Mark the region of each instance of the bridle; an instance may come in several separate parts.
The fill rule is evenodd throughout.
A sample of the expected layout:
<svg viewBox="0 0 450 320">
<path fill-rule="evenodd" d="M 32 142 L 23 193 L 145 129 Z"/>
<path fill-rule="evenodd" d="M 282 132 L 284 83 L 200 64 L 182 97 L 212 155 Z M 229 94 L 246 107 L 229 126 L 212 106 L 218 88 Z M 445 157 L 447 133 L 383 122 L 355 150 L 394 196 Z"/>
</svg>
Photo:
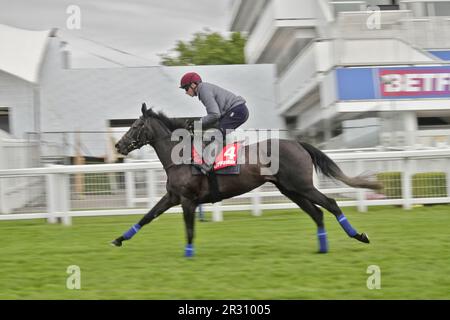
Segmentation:
<svg viewBox="0 0 450 320">
<path fill-rule="evenodd" d="M 163 140 L 170 137 L 172 135 L 168 134 L 162 137 L 160 137 L 149 139 L 146 136 L 146 139 L 142 141 L 140 138 L 145 127 L 145 121 L 143 120 L 144 122 L 142 126 L 138 129 L 137 138 L 138 140 L 133 139 L 129 145 L 135 149 L 141 148 L 143 146 L 148 144 L 152 144 L 158 141 Z"/>
<path fill-rule="evenodd" d="M 133 147 L 133 150 L 138 149 L 145 145 L 149 144 L 152 145 L 157 142 L 162 140 L 166 140 L 166 139 L 171 137 L 171 135 L 169 132 L 168 134 L 161 137 L 157 137 L 150 139 L 149 140 L 145 134 L 145 139 L 140 139 L 142 132 L 146 126 L 145 121 L 144 121 L 143 125 L 138 129 L 137 140 L 133 139 L 129 145 L 129 147 Z M 167 166 L 163 166 L 166 171 L 170 168 L 176 164 L 172 163 Z"/>
<path fill-rule="evenodd" d="M 137 140 L 135 139 L 132 140 L 128 147 L 130 148 L 131 146 L 132 150 L 138 149 L 147 144 L 151 141 L 148 139 L 141 141 L 142 140 L 138 138 L 140 138 L 142 134 L 142 130 L 144 129 L 145 125 L 145 123 L 138 129 Z"/>
</svg>

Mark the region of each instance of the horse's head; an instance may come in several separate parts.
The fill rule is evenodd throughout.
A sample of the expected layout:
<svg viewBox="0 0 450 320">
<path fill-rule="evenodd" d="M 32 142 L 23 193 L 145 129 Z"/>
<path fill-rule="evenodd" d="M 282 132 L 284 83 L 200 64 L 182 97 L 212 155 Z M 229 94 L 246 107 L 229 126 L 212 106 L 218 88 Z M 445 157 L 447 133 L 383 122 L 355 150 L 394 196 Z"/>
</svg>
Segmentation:
<svg viewBox="0 0 450 320">
<path fill-rule="evenodd" d="M 119 141 L 115 145 L 116 149 L 119 153 L 123 155 L 127 155 L 132 151 L 140 148 L 149 142 L 149 131 L 146 127 L 147 110 L 145 102 L 144 104 L 143 102 L 141 112 L 142 110 L 142 116 L 134 122 L 130 128 Z"/>
</svg>

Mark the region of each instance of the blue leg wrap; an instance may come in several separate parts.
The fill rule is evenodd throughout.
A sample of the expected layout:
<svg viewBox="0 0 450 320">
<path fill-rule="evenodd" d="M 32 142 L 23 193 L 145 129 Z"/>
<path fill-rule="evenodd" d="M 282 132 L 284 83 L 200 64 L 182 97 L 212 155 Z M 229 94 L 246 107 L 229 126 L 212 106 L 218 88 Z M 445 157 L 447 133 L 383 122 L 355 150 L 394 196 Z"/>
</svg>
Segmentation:
<svg viewBox="0 0 450 320">
<path fill-rule="evenodd" d="M 194 248 L 192 244 L 187 244 L 185 248 L 185 257 L 193 257 L 194 255 Z"/>
<path fill-rule="evenodd" d="M 317 231 L 317 234 L 319 242 L 319 252 L 324 253 L 328 252 L 327 234 L 324 227 L 319 227 Z"/>
<path fill-rule="evenodd" d="M 336 218 L 342 227 L 350 237 L 353 237 L 358 234 L 356 230 L 351 226 L 344 214 L 342 214 Z"/>
<path fill-rule="evenodd" d="M 131 239 L 140 229 L 142 227 L 138 224 L 134 224 L 129 230 L 123 234 L 123 237 L 127 240 Z"/>
</svg>

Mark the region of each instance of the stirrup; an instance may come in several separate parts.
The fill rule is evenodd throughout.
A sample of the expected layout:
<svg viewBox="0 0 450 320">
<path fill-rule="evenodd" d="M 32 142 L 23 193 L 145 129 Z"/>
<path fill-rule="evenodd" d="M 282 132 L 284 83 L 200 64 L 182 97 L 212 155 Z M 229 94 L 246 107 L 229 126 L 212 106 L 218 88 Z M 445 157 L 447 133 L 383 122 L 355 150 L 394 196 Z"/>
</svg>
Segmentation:
<svg viewBox="0 0 450 320">
<path fill-rule="evenodd" d="M 208 175 L 209 175 L 213 169 L 213 165 L 209 165 L 205 163 L 201 163 L 203 164 L 195 164 L 193 165 L 203 173 L 201 174 Z"/>
</svg>

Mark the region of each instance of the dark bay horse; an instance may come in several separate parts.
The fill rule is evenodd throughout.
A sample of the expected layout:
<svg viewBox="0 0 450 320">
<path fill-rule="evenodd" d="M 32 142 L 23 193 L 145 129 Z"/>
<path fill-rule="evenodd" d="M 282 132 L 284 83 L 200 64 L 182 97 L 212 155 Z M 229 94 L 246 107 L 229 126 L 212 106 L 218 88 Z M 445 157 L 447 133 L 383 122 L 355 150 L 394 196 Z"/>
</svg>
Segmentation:
<svg viewBox="0 0 450 320">
<path fill-rule="evenodd" d="M 221 199 L 230 198 L 250 191 L 267 182 L 273 183 L 283 194 L 295 203 L 313 219 L 317 226 L 320 253 L 328 252 L 327 238 L 323 218 L 323 213 L 319 206 L 326 209 L 334 215 L 348 236 L 365 243 L 370 243 L 366 233 L 358 233 L 351 225 L 338 206 L 335 200 L 327 197 L 315 188 L 313 184 L 313 174 L 314 166 L 322 172 L 325 176 L 339 180 L 350 186 L 360 188 L 381 189 L 381 185 L 377 182 L 373 182 L 362 176 L 352 178 L 345 175 L 335 163 L 321 151 L 306 143 L 290 140 L 278 139 L 277 144 L 280 156 L 277 171 L 261 174 L 261 169 L 268 168 L 267 162 L 259 161 L 254 164 L 247 162 L 240 164 L 240 175 L 223 175 L 217 176 L 217 181 L 220 192 Z M 173 206 L 181 204 L 186 228 L 187 240 L 185 255 L 190 258 L 194 254 L 193 247 L 195 212 L 196 208 L 199 204 L 213 201 L 207 177 L 202 175 L 192 175 L 191 164 L 174 164 L 171 156 L 173 147 L 179 142 L 171 140 L 172 131 L 184 127 L 184 123 L 179 119 L 169 118 L 162 113 L 156 113 L 142 104 L 142 116 L 136 120 L 128 131 L 116 145 L 118 152 L 124 155 L 147 144 L 151 145 L 155 150 L 166 172 L 168 178 L 166 185 L 167 192 L 151 210 L 137 223 L 121 236 L 111 242 L 116 246 L 122 246 L 122 241 L 130 239 L 144 226 Z M 247 145 L 241 149 L 247 161 L 252 145 Z M 257 147 L 264 147 L 259 141 Z"/>
</svg>

